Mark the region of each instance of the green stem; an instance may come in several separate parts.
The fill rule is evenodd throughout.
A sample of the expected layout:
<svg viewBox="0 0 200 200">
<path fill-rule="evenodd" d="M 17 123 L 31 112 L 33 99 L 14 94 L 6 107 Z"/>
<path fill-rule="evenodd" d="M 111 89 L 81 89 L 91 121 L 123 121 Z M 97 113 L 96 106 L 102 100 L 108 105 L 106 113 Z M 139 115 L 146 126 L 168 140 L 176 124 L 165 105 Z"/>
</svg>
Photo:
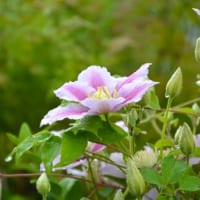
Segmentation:
<svg viewBox="0 0 200 200">
<path fill-rule="evenodd" d="M 133 129 L 131 128 L 129 132 L 129 138 L 128 136 L 129 140 L 129 145 L 130 151 L 130 155 L 133 155 L 135 150 L 135 142 L 134 138 Z"/>
<path fill-rule="evenodd" d="M 174 98 L 169 97 L 167 103 L 166 110 L 164 114 L 164 119 L 161 135 L 161 139 L 162 141 L 165 137 L 165 134 L 168 121 L 168 118 L 169 110 L 171 106 L 173 99 Z M 161 159 L 163 155 L 163 147 L 161 147 Z"/>
<path fill-rule="evenodd" d="M 47 194 L 43 194 L 42 196 L 42 200 L 47 200 L 46 195 Z"/>
</svg>

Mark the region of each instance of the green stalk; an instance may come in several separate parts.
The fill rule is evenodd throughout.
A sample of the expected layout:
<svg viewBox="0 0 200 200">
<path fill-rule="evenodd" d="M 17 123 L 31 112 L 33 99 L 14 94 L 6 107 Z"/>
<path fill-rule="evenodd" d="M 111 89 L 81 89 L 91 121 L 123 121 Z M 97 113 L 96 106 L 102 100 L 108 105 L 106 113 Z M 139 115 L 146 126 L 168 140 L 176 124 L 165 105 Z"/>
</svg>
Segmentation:
<svg viewBox="0 0 200 200">
<path fill-rule="evenodd" d="M 135 141 L 133 133 L 133 129 L 132 127 L 129 131 L 129 136 L 128 137 L 129 141 L 130 155 L 133 155 L 135 151 Z"/>
<path fill-rule="evenodd" d="M 165 136 L 166 129 L 168 121 L 168 118 L 169 110 L 171 106 L 173 99 L 174 98 L 169 97 L 167 103 L 166 110 L 164 114 L 164 119 L 161 135 L 161 140 L 164 140 Z M 161 147 L 161 159 L 163 155 L 163 147 Z"/>
</svg>

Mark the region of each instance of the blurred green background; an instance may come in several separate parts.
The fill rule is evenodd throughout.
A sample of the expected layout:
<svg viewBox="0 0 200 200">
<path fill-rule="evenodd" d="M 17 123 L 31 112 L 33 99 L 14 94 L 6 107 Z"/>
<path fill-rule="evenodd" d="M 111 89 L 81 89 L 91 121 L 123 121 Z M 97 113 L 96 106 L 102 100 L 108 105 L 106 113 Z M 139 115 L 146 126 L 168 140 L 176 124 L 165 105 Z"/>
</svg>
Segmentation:
<svg viewBox="0 0 200 200">
<path fill-rule="evenodd" d="M 60 101 L 54 96 L 53 91 L 65 82 L 76 79 L 78 73 L 91 64 L 106 66 L 112 74 L 127 75 L 133 72 L 142 64 L 146 62 L 151 62 L 150 79 L 161 82 L 156 88 L 163 105 L 165 104 L 164 91 L 166 81 L 177 67 L 181 66 L 184 78 L 184 89 L 180 97 L 175 101 L 180 102 L 199 96 L 198 89 L 195 83 L 200 67 L 194 59 L 194 52 L 195 42 L 200 33 L 200 18 L 191 8 L 200 8 L 200 2 L 195 0 L 170 0 L 166 1 L 150 0 L 101 0 L 97 1 L 87 0 L 1 0 L 0 4 L 0 130 L 1 170 L 5 171 L 10 168 L 4 163 L 4 159 L 12 147 L 5 135 L 6 132 L 17 133 L 22 122 L 26 121 L 34 131 L 38 131 L 40 120 L 48 110 L 58 105 Z"/>
</svg>

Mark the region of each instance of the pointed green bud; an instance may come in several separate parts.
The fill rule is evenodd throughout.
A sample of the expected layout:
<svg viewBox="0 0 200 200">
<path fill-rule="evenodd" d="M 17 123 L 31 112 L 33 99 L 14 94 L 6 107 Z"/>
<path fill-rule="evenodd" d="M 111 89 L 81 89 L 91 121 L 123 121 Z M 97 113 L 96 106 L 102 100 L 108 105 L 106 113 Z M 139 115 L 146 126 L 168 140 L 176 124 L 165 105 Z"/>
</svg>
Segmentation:
<svg viewBox="0 0 200 200">
<path fill-rule="evenodd" d="M 36 185 L 37 191 L 43 196 L 44 196 L 50 191 L 51 187 L 50 183 L 49 182 L 48 178 L 45 172 L 43 173 L 42 173 L 38 179 L 37 178 Z"/>
<path fill-rule="evenodd" d="M 119 190 L 116 191 L 118 192 L 116 192 L 114 197 L 113 200 L 124 200 L 124 197 L 122 192 L 119 188 Z"/>
<path fill-rule="evenodd" d="M 179 95 L 181 91 L 182 87 L 182 82 L 183 82 L 182 78 L 182 74 L 181 69 L 179 66 L 177 69 L 172 75 L 167 83 L 166 88 L 165 96 L 168 98 L 170 97 L 173 98 Z"/>
<path fill-rule="evenodd" d="M 195 102 L 192 106 L 193 111 L 194 109 L 195 114 L 200 114 L 200 108 L 198 104 L 196 103 Z"/>
<path fill-rule="evenodd" d="M 195 143 L 193 135 L 191 130 L 188 124 L 186 123 L 184 123 L 182 128 L 182 132 L 180 138 L 179 143 L 181 151 L 186 155 L 188 155 L 192 154 L 195 148 Z"/>
<path fill-rule="evenodd" d="M 176 132 L 174 136 L 175 145 L 176 144 L 180 144 L 180 140 L 182 133 L 183 126 L 179 126 L 179 127 Z"/>
<path fill-rule="evenodd" d="M 145 189 L 145 183 L 143 178 L 139 170 L 136 166 L 133 160 L 129 158 L 127 164 L 127 172 L 126 176 L 127 184 L 129 191 L 133 196 L 138 197 L 142 195 L 144 193 Z"/>
<path fill-rule="evenodd" d="M 198 37 L 196 41 L 195 54 L 195 58 L 197 62 L 200 62 L 200 37 L 199 38 Z"/>
</svg>

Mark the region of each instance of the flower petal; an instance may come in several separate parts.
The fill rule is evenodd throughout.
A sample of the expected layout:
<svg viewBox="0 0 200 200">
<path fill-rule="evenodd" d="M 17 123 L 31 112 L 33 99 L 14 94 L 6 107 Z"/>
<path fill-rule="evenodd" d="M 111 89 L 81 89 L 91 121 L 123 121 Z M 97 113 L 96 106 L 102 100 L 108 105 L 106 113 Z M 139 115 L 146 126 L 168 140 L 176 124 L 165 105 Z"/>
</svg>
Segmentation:
<svg viewBox="0 0 200 200">
<path fill-rule="evenodd" d="M 83 82 L 89 83 L 88 84 L 88 85 L 96 89 L 99 87 L 104 86 L 108 86 L 112 88 L 113 87 L 115 83 L 114 80 L 115 80 L 107 70 L 105 67 L 95 66 L 89 66 L 89 67 L 80 73 L 78 77 L 78 81 Z"/>
<path fill-rule="evenodd" d="M 88 94 L 94 90 L 85 83 L 76 81 L 77 82 L 72 82 L 66 83 L 62 86 L 56 90 L 54 91 L 57 97 L 70 101 L 79 101 L 84 99 L 87 98 Z"/>
<path fill-rule="evenodd" d="M 138 102 L 143 96 L 147 91 L 149 88 L 158 83 L 150 80 L 145 80 L 147 81 L 137 81 L 134 83 L 127 84 L 122 87 L 118 92 L 119 96 L 121 96 L 125 99 L 127 99 L 122 103 L 127 104 L 133 102 Z"/>
<path fill-rule="evenodd" d="M 133 73 L 125 79 L 120 83 L 117 86 L 117 90 L 119 90 L 122 86 L 137 80 L 138 79 L 146 79 L 148 74 L 148 69 L 151 64 L 152 63 L 145 63 L 147 64 L 143 64 L 137 71 Z"/>
<path fill-rule="evenodd" d="M 121 97 L 117 98 L 109 99 L 87 99 L 81 102 L 82 105 L 89 108 L 88 114 L 93 115 L 101 114 L 115 111 L 119 110 L 122 106 L 121 104 L 125 99 Z"/>
<path fill-rule="evenodd" d="M 197 13 L 195 14 L 200 15 L 200 9 L 195 8 L 191 8 Z"/>
<path fill-rule="evenodd" d="M 40 125 L 43 126 L 41 125 L 51 124 L 57 121 L 58 121 L 62 120 L 66 118 L 73 119 L 78 119 L 86 115 L 86 114 L 88 110 L 87 108 L 81 105 L 73 103 L 72 103 L 65 106 L 59 106 L 54 109 L 51 110 L 46 114 L 42 120 Z"/>
</svg>

